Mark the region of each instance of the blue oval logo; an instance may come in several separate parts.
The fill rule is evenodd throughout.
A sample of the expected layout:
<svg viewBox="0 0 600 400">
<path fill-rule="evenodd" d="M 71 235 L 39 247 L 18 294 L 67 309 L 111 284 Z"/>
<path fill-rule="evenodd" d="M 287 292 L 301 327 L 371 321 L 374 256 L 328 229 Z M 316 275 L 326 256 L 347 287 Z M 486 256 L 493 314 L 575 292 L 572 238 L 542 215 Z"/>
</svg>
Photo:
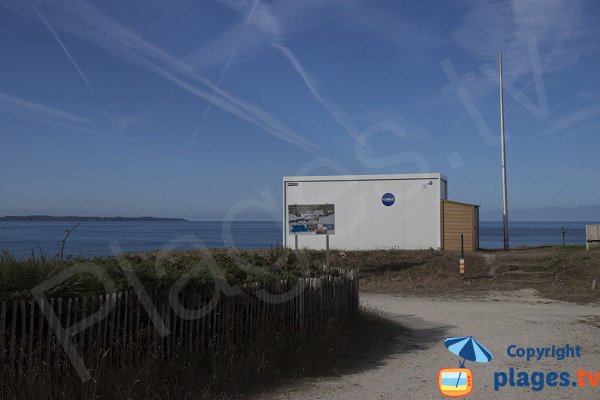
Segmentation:
<svg viewBox="0 0 600 400">
<path fill-rule="evenodd" d="M 387 206 L 391 206 L 393 205 L 395 201 L 395 197 L 394 195 L 390 193 L 387 193 L 382 196 L 382 201 L 383 205 Z"/>
</svg>

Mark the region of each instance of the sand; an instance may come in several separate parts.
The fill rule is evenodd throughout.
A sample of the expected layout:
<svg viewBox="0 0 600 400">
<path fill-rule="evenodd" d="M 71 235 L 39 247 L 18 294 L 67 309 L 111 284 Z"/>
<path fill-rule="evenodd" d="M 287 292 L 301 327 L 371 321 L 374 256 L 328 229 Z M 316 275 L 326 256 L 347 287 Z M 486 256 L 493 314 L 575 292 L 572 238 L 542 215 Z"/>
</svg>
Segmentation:
<svg viewBox="0 0 600 400">
<path fill-rule="evenodd" d="M 569 372 L 574 379 L 578 368 L 600 372 L 600 304 L 594 303 L 583 305 L 549 300 L 538 296 L 532 289 L 506 292 L 493 292 L 481 298 L 437 298 L 407 297 L 378 294 L 363 294 L 361 300 L 363 304 L 381 312 L 387 317 L 407 327 L 408 331 L 397 338 L 387 357 L 370 368 L 360 368 L 359 372 L 324 378 L 310 378 L 292 387 L 281 388 L 267 395 L 263 393 L 259 398 L 276 399 L 327 399 L 331 400 L 366 399 L 443 399 L 437 387 L 438 369 L 458 366 L 458 359 L 444 348 L 443 338 L 453 336 L 473 336 L 494 353 L 494 360 L 487 364 L 467 363 L 466 367 L 472 369 L 474 384 L 470 399 L 600 399 L 600 384 L 596 387 L 546 387 L 538 393 L 527 387 L 507 387 L 494 391 L 494 373 L 514 367 L 516 372 Z M 567 343 L 581 346 L 583 357 L 528 362 L 524 360 L 507 356 L 507 347 L 513 344 L 523 347 L 563 346 Z"/>
</svg>

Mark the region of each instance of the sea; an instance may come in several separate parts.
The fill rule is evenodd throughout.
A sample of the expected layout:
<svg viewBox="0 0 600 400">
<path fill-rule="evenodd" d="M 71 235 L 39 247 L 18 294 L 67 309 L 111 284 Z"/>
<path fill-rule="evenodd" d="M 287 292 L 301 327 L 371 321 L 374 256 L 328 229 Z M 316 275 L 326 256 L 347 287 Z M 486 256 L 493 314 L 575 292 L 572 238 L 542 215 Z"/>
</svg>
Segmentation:
<svg viewBox="0 0 600 400">
<path fill-rule="evenodd" d="M 97 221 L 95 222 L 83 222 L 72 231 L 64 245 L 64 256 L 81 256 L 85 257 L 108 256 L 123 252 L 143 252 L 159 250 L 227 247 L 244 249 L 265 248 L 280 246 L 282 242 L 282 222 L 250 221 L 224 222 L 162 221 L 133 221 L 119 222 Z M 69 222 L 0 221 L 0 251 L 6 251 L 20 259 L 36 256 L 55 257 L 59 254 L 67 230 L 73 228 L 77 223 Z M 562 244 L 562 227 L 566 229 L 565 240 L 566 244 L 585 245 L 585 222 L 537 222 L 513 221 L 509 223 L 510 243 L 511 247 L 524 246 L 537 246 Z M 503 229 L 501 221 L 480 221 L 480 247 L 490 249 L 503 247 Z"/>
</svg>

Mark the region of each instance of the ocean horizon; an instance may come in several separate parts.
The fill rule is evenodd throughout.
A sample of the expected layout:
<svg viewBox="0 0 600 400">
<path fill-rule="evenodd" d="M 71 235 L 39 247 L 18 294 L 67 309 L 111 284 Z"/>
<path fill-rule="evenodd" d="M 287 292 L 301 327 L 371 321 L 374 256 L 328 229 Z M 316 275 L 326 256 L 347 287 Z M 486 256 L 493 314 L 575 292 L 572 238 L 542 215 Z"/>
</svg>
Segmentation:
<svg viewBox="0 0 600 400">
<path fill-rule="evenodd" d="M 175 249 L 187 250 L 203 246 L 211 248 L 224 247 L 247 249 L 265 248 L 282 246 L 282 221 L 149 221 L 121 222 L 91 221 L 81 223 L 70 235 L 65 245 L 64 255 L 89 257 L 114 255 L 115 251 L 130 252 L 142 252 Z M 0 250 L 8 252 L 20 259 L 42 254 L 47 257 L 53 257 L 58 254 L 67 229 L 73 228 L 77 223 L 70 222 L 14 221 L 1 221 L 0 226 Z M 585 225 L 593 222 L 569 221 L 509 221 L 510 247 L 554 245 L 562 244 L 562 226 L 567 230 L 565 242 L 570 245 L 585 245 Z M 480 248 L 485 249 L 494 249 L 503 247 L 503 229 L 501 221 L 480 221 Z"/>
</svg>

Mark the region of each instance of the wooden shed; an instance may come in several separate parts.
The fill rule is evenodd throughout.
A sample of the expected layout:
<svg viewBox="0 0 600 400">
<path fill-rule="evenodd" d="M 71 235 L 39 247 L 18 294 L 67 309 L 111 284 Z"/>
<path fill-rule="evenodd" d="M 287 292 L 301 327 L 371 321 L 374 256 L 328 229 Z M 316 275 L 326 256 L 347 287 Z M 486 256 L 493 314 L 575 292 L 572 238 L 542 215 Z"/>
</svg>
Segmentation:
<svg viewBox="0 0 600 400">
<path fill-rule="evenodd" d="M 464 238 L 464 251 L 476 251 L 479 247 L 479 205 L 470 204 L 447 200 L 441 200 L 441 248 L 445 250 L 456 251 L 461 251 L 461 233 Z"/>
</svg>

